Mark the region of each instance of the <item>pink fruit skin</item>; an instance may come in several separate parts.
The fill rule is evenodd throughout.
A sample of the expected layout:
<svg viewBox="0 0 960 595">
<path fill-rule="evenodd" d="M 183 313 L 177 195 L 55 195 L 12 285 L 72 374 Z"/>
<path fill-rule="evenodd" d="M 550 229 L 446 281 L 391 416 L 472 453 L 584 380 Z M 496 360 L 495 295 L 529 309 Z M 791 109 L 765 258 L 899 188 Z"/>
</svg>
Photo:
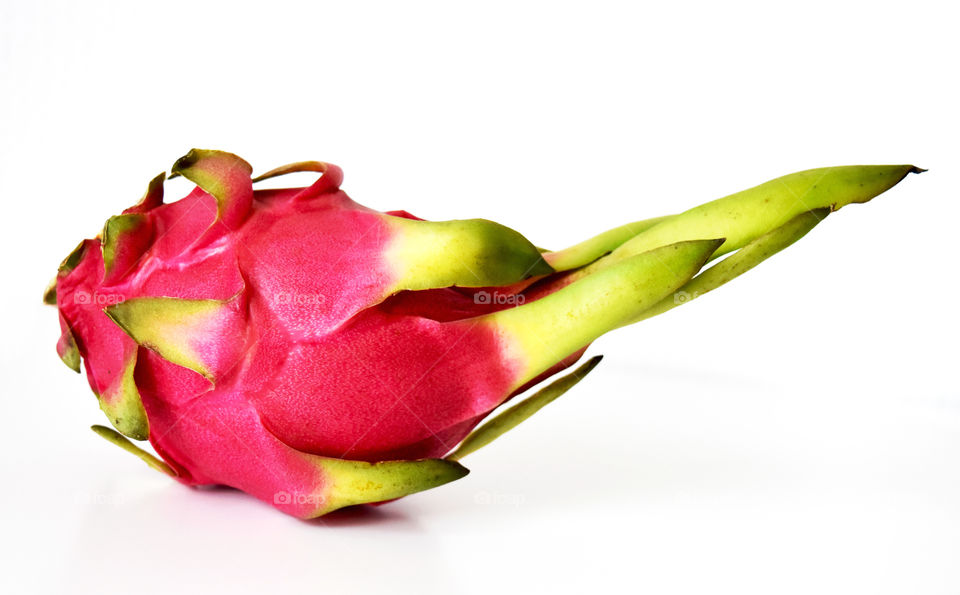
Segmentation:
<svg viewBox="0 0 960 595">
<path fill-rule="evenodd" d="M 127 211 L 139 211 L 146 220 L 132 245 L 135 258 L 119 263 L 106 284 L 101 242 L 88 239 L 80 263 L 57 278 L 57 301 L 62 317 L 75 338 L 93 391 L 101 396 L 120 383 L 125 360 L 136 355 L 135 381 L 149 424 L 150 443 L 186 484 L 225 484 L 244 490 L 290 513 L 306 517 L 310 502 L 277 501 L 277 492 L 308 493 L 323 483 L 323 476 L 309 461 L 309 455 L 372 461 L 441 457 L 463 439 L 484 417 L 516 391 L 520 370 L 492 329 L 470 319 L 510 305 L 477 303 L 472 289 L 446 288 L 383 295 L 398 276 L 383 256 L 396 231 L 389 225 L 390 217 L 354 203 L 328 174 L 310 189 L 256 190 L 248 214 L 229 211 L 231 225 L 218 218 L 217 200 L 199 187 L 179 202 L 141 205 Z M 213 380 L 172 362 L 138 344 L 103 312 L 111 304 L 141 297 L 235 300 L 217 321 L 217 333 L 191 342 L 213 373 Z M 571 365 L 583 352 L 577 352 L 547 372 L 544 377 Z M 416 218 L 404 212 L 392 212 L 395 217 Z M 518 293 L 527 287 L 526 281 L 512 288 Z"/>
</svg>

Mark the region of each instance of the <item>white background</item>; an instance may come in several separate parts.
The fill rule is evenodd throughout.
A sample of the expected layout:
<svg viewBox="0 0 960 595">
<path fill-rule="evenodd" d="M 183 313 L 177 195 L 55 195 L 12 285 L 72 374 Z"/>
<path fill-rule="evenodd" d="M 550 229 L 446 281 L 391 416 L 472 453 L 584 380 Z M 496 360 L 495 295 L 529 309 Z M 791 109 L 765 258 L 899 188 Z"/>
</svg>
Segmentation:
<svg viewBox="0 0 960 595">
<path fill-rule="evenodd" d="M 0 588 L 5 593 L 49 592 L 400 593 L 594 592 L 699 593 L 960 593 L 960 389 L 956 380 L 958 168 L 957 16 L 947 2 L 658 3 L 643 4 L 375 3 L 17 2 L 0 4 L 0 182 L 3 270 L 0 392 L 3 398 Z M 845 208 L 785 253 L 702 300 L 599 340 L 590 352 L 608 356 L 588 380 L 519 429 L 465 461 L 473 474 L 451 485 L 394 503 L 304 524 L 235 491 L 184 489 L 90 433 L 88 425 L 105 422 L 84 380 L 67 371 L 56 358 L 57 319 L 39 295 L 64 255 L 142 193 L 148 180 L 193 146 L 236 151 L 260 171 L 290 161 L 320 158 L 343 166 L 346 190 L 359 202 L 381 209 L 403 208 L 430 219 L 486 217 L 517 228 L 541 246 L 560 247 L 626 221 L 674 212 L 790 172 L 825 165 L 910 162 L 928 169 L 868 205 Z M 183 180 L 167 184 L 170 199 L 189 189 Z"/>
</svg>

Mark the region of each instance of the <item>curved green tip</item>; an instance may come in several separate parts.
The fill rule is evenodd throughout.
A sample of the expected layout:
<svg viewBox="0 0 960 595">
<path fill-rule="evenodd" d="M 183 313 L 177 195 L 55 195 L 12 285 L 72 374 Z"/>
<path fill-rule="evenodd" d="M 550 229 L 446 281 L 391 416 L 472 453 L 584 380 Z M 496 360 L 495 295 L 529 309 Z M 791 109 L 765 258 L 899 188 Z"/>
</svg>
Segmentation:
<svg viewBox="0 0 960 595">
<path fill-rule="evenodd" d="M 470 471 L 457 462 L 441 459 L 427 459 L 408 461 L 386 461 L 373 463 L 332 458 L 318 457 L 325 482 L 319 506 L 312 516 L 319 516 L 347 506 L 387 501 L 443 485 L 466 476 Z"/>
<path fill-rule="evenodd" d="M 66 366 L 76 373 L 80 373 L 81 369 L 81 355 L 74 337 L 71 331 L 67 329 L 62 334 L 60 339 L 57 344 L 57 351 L 60 358 Z"/>
<path fill-rule="evenodd" d="M 385 256 L 397 280 L 390 289 L 391 293 L 402 290 L 419 290 L 451 286 L 468 287 L 505 286 L 530 278 L 551 274 L 553 270 L 536 247 L 517 231 L 497 223 L 482 219 L 441 221 L 437 222 L 407 219 L 387 215 L 386 220 L 394 234 Z"/>
<path fill-rule="evenodd" d="M 143 214 L 131 212 L 109 218 L 104 225 L 101 235 L 101 242 L 104 271 L 104 284 L 110 284 L 117 281 L 128 273 L 148 248 L 153 238 L 153 233 L 148 220 Z"/>
<path fill-rule="evenodd" d="M 912 165 L 868 166 L 829 167 L 802 171 L 777 178 L 751 188 L 701 205 L 667 219 L 623 244 L 612 253 L 591 267 L 607 266 L 623 258 L 674 242 L 711 237 L 723 237 L 727 240 L 712 258 L 737 250 L 756 238 L 783 225 L 800 214 L 822 208 L 835 211 L 849 204 L 865 203 L 893 187 L 911 173 L 919 173 L 925 171 Z"/>
<path fill-rule="evenodd" d="M 343 172 L 338 166 L 324 162 L 318 161 L 301 161 L 280 166 L 253 178 L 251 182 L 255 183 L 279 176 L 300 172 L 314 172 L 322 174 L 321 179 L 316 183 L 312 187 L 314 191 L 338 188 L 343 178 Z"/>
<path fill-rule="evenodd" d="M 72 271 L 79 264 L 83 257 L 87 246 L 86 240 L 82 240 L 77 246 L 60 264 L 58 270 L 58 275 L 64 275 Z"/>
<path fill-rule="evenodd" d="M 57 291 L 56 287 L 57 283 L 57 279 L 55 276 L 48 284 L 44 291 L 43 298 L 43 303 L 47 305 L 57 305 Z"/>
<path fill-rule="evenodd" d="M 56 349 L 61 361 L 76 373 L 80 373 L 82 359 L 78 345 L 70 327 L 62 313 L 59 313 L 59 317 L 62 331 L 56 345 Z"/>
<path fill-rule="evenodd" d="M 480 317 L 481 321 L 490 325 L 504 343 L 507 356 L 519 364 L 520 369 L 514 382 L 514 388 L 520 387 L 604 334 L 627 324 L 636 316 L 676 290 L 692 278 L 723 243 L 721 238 L 678 242 L 639 254 L 576 281 L 540 299 Z"/>
<path fill-rule="evenodd" d="M 146 440 L 149 436 L 149 422 L 134 377 L 138 352 L 134 350 L 125 364 L 122 372 L 111 387 L 98 396 L 100 407 L 111 423 L 119 432 L 128 437 L 138 440 Z"/>
<path fill-rule="evenodd" d="M 218 220 L 232 229 L 239 225 L 247 215 L 251 207 L 253 194 L 251 177 L 252 167 L 244 160 L 235 154 L 214 150 L 191 149 L 188 153 L 177 160 L 171 168 L 172 176 L 182 175 L 216 199 L 218 212 Z"/>
<path fill-rule="evenodd" d="M 557 272 L 572 270 L 589 264 L 604 256 L 637 235 L 668 219 L 671 216 L 663 216 L 630 223 L 611 229 L 589 239 L 559 251 L 547 252 L 543 255 L 545 259 Z"/>
<path fill-rule="evenodd" d="M 527 419 L 572 388 L 600 363 L 603 357 L 599 355 L 592 358 L 571 373 L 551 383 L 531 396 L 512 406 L 488 421 L 465 438 L 459 447 L 446 458 L 450 460 L 459 460 L 489 444 Z"/>
<path fill-rule="evenodd" d="M 149 182 L 147 189 L 138 203 L 132 207 L 124 211 L 123 214 L 138 213 L 145 213 L 163 204 L 163 198 L 164 194 L 163 187 L 164 182 L 167 177 L 165 173 L 160 173 Z"/>
<path fill-rule="evenodd" d="M 638 315 L 630 323 L 634 323 L 660 314 L 691 301 L 723 285 L 755 267 L 765 260 L 788 247 L 803 237 L 831 213 L 830 208 L 821 208 L 798 215 L 782 226 L 774 229 L 748 243 L 743 247 L 719 262 L 701 272 L 674 293 Z"/>
<path fill-rule="evenodd" d="M 187 153 L 176 160 L 171 168 L 171 172 L 172 176 L 182 175 L 184 170 L 189 170 L 202 160 L 205 157 L 216 152 L 213 151 L 197 149 L 192 149 Z"/>
<path fill-rule="evenodd" d="M 176 472 L 168 465 L 163 461 L 153 455 L 138 447 L 125 437 L 113 429 L 104 426 L 94 425 L 90 427 L 96 434 L 115 445 L 139 458 L 152 468 L 172 477 L 176 477 Z"/>
</svg>

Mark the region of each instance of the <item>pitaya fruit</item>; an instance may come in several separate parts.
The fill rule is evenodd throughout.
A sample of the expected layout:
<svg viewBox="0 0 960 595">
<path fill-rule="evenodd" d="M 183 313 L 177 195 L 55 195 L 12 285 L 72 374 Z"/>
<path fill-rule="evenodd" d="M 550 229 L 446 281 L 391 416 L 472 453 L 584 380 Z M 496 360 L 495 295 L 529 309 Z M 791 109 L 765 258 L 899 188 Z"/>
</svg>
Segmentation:
<svg viewBox="0 0 960 595">
<path fill-rule="evenodd" d="M 482 420 L 513 397 L 576 362 L 591 342 L 606 332 L 662 312 L 725 283 L 800 238 L 833 210 L 883 193 L 916 168 L 908 165 L 823 168 L 790 175 L 677 215 L 631 223 L 559 252 L 541 251 L 516 231 L 486 220 L 427 222 L 402 211 L 383 213 L 356 204 L 340 189 L 341 169 L 318 161 L 292 164 L 251 179 L 251 167 L 235 154 L 195 149 L 171 168 L 198 186 L 181 201 L 163 204 L 164 173 L 155 178 L 138 204 L 107 220 L 99 238 L 85 240 L 64 260 L 44 299 L 57 305 L 62 334 L 56 348 L 64 362 L 78 373 L 83 362 L 89 383 L 115 430 L 95 425 L 95 431 L 188 485 L 223 484 L 238 488 L 299 518 L 315 517 L 347 505 L 382 502 L 458 479 L 468 472 L 457 460 L 507 431 L 571 387 L 597 363 L 598 357 L 473 431 Z M 254 182 L 295 171 L 316 171 L 322 176 L 308 188 L 253 190 Z M 162 461 L 124 439 L 149 440 Z M 700 273 L 706 262 L 732 252 L 728 257 Z"/>
</svg>

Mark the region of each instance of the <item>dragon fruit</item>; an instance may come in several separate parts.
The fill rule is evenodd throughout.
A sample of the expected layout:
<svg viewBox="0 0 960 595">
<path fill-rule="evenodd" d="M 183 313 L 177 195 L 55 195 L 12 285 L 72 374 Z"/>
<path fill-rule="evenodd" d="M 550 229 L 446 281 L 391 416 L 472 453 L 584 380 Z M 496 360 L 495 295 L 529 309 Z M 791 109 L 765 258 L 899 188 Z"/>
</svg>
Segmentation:
<svg viewBox="0 0 960 595">
<path fill-rule="evenodd" d="M 402 211 L 380 212 L 356 204 L 340 189 L 342 170 L 322 162 L 296 162 L 251 179 L 252 168 L 235 154 L 194 149 L 175 163 L 171 171 L 197 185 L 187 197 L 166 205 L 163 200 L 164 173 L 153 179 L 141 201 L 108 220 L 98 238 L 84 240 L 63 262 L 44 299 L 58 307 L 61 334 L 56 348 L 62 360 L 78 373 L 82 364 L 101 408 L 115 429 L 95 425 L 93 430 L 186 485 L 221 484 L 235 487 L 300 518 L 315 517 L 345 506 L 387 501 L 455 480 L 468 473 L 458 460 L 509 430 L 573 386 L 600 361 L 597 357 L 478 427 L 483 420 L 514 397 L 575 363 L 594 339 L 611 330 L 663 312 L 718 287 L 799 239 L 829 214 L 847 204 L 868 201 L 919 169 L 912 166 L 851 166 L 811 170 L 787 176 L 676 215 L 630 223 L 559 252 L 541 250 L 517 232 L 485 219 L 427 222 Z M 317 171 L 320 179 L 306 188 L 253 190 L 257 181 L 297 171 Z M 159 459 L 127 440 L 149 440 Z M 702 271 L 707 262 L 729 255 Z"/>
</svg>

